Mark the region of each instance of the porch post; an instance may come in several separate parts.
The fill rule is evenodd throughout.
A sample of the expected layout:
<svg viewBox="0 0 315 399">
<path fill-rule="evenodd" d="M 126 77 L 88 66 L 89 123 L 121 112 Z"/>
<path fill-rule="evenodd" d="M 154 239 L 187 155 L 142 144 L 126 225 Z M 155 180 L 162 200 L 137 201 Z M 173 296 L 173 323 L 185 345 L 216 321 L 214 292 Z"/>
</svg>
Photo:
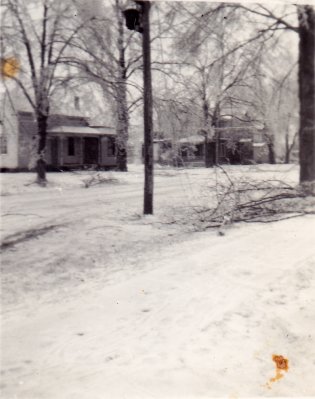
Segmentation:
<svg viewBox="0 0 315 399">
<path fill-rule="evenodd" d="M 64 158 L 64 137 L 60 136 L 62 137 L 59 137 L 60 146 L 59 159 L 59 165 L 62 166 L 63 166 Z"/>
<path fill-rule="evenodd" d="M 80 140 L 80 147 L 79 145 L 80 151 L 80 164 L 83 165 L 84 161 L 84 149 L 83 142 L 83 138 L 81 135 Z"/>
<path fill-rule="evenodd" d="M 98 149 L 99 147 L 98 156 L 98 166 L 101 166 L 102 152 L 102 140 L 101 136 L 98 136 Z"/>
<path fill-rule="evenodd" d="M 220 164 L 220 135 L 218 131 L 216 131 L 215 142 L 215 164 L 218 165 Z"/>
</svg>

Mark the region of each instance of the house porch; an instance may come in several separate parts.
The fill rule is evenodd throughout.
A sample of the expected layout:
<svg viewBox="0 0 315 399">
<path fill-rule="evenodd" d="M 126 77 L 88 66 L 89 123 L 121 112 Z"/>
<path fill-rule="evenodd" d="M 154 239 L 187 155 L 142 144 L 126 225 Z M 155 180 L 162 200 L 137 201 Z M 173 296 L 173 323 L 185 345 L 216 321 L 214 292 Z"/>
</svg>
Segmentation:
<svg viewBox="0 0 315 399">
<path fill-rule="evenodd" d="M 87 136 L 81 135 L 57 135 L 50 134 L 47 139 L 46 156 L 46 162 L 48 166 L 55 168 L 60 168 L 64 167 L 69 168 L 74 168 L 86 166 L 115 167 L 116 161 L 115 136 L 105 136 L 91 135 Z"/>
</svg>

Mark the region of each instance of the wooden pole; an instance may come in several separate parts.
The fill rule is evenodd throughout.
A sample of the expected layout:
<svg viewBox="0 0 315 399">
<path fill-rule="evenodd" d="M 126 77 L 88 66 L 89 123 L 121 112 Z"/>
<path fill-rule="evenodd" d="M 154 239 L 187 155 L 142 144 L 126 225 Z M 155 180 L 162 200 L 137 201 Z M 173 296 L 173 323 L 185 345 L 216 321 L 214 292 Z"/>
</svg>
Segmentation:
<svg viewBox="0 0 315 399">
<path fill-rule="evenodd" d="M 144 190 L 144 214 L 153 214 L 153 133 L 152 110 L 152 90 L 151 67 L 150 29 L 150 20 L 149 16 L 150 8 L 150 1 L 144 1 L 141 3 L 142 9 L 142 24 L 143 30 L 142 34 L 143 40 L 143 68 L 144 90 L 144 163 L 145 167 Z"/>
<path fill-rule="evenodd" d="M 300 183 L 304 185 L 309 194 L 315 195 L 315 56 L 315 11 L 313 7 L 309 5 L 298 6 L 299 26 L 299 81 L 300 119 L 299 140 L 300 176 Z"/>
</svg>

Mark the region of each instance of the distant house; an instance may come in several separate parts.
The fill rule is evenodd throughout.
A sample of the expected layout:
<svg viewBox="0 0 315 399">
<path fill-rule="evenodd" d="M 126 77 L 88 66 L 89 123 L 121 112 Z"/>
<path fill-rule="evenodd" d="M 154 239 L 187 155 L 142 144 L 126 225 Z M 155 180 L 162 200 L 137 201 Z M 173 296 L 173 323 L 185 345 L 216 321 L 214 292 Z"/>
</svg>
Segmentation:
<svg viewBox="0 0 315 399">
<path fill-rule="evenodd" d="M 264 130 L 259 128 L 249 121 L 241 121 L 235 118 L 222 118 L 219 122 L 217 127 L 214 127 L 212 137 L 208 137 L 207 144 L 204 134 L 194 134 L 190 136 L 179 139 L 179 154 L 183 162 L 196 163 L 200 163 L 204 162 L 205 156 L 205 151 L 208 151 L 208 158 L 211 164 L 217 163 L 222 164 L 238 164 L 265 163 L 269 161 L 268 156 L 268 147 L 264 137 Z"/>
<path fill-rule="evenodd" d="M 215 128 L 215 133 L 214 140 L 219 147 L 218 154 L 218 160 L 222 163 L 238 164 L 259 163 L 265 163 L 269 162 L 268 151 L 268 146 L 265 137 L 265 131 L 263 126 L 259 127 L 251 121 L 241 120 L 234 117 L 230 118 L 222 118 L 219 122 L 219 126 Z"/>
<path fill-rule="evenodd" d="M 68 169 L 95 166 L 107 168 L 116 166 L 116 151 L 115 142 L 116 134 L 114 128 L 103 126 L 91 126 L 87 118 L 79 116 L 75 116 L 56 114 L 49 117 L 47 133 L 47 142 L 45 158 L 48 169 Z M 15 115 L 15 120 L 11 118 L 11 125 L 2 126 L 1 141 L 1 170 L 27 170 L 32 168 L 32 160 L 37 147 L 37 142 L 38 138 L 36 124 L 33 112 L 19 111 Z"/>
</svg>

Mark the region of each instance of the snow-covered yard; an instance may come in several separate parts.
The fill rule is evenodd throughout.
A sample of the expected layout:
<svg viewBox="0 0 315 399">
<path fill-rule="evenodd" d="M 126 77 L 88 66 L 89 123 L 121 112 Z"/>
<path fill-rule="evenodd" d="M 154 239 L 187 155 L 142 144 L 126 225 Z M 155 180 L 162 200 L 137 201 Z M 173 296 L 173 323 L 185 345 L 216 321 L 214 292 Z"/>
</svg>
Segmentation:
<svg viewBox="0 0 315 399">
<path fill-rule="evenodd" d="M 142 217 L 142 168 L 132 165 L 129 173 L 101 172 L 115 180 L 85 189 L 83 180 L 89 178 L 89 172 L 49 175 L 50 184 L 44 189 L 31 184 L 33 176 L 28 174 L 2 174 L 2 295 L 1 390 L 3 399 L 37 399 L 172 398 L 251 397 L 315 397 L 315 347 L 314 343 L 315 317 L 315 217 L 311 215 L 269 224 L 239 224 L 229 228 L 220 237 L 215 229 L 196 233 L 187 224 L 173 223 L 172 215 L 205 200 L 207 184 L 217 178 L 219 171 L 212 169 L 157 169 L 155 181 L 155 216 Z M 294 166 L 261 165 L 228 168 L 229 175 L 256 178 L 276 178 L 293 184 L 297 183 L 298 169 Z M 276 374 L 272 355 L 281 355 L 288 359 L 288 370 L 281 372 L 282 378 L 272 381 Z"/>
</svg>

